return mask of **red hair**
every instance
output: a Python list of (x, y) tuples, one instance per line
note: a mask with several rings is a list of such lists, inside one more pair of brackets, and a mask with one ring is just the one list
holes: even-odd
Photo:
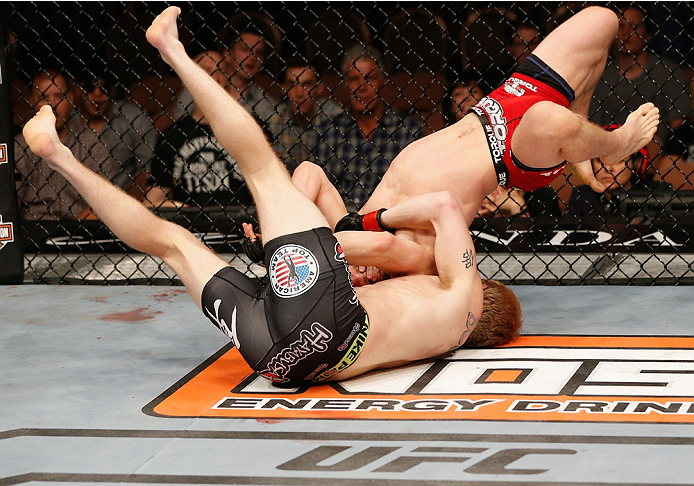
[(518, 338), (522, 323), (521, 307), (517, 297), (510, 289), (500, 282), (493, 280), (483, 280), (484, 290), (484, 300), (482, 314), (478, 323), (462, 347), (477, 348), (496, 346), (508, 343)]

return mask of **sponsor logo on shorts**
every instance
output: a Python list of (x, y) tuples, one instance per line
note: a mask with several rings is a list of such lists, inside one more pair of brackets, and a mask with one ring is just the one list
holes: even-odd
[(525, 95), (526, 89), (536, 93), (537, 91), (537, 87), (530, 83), (519, 78), (511, 77), (505, 82), (504, 87), (504, 91), (515, 96), (519, 97)]
[(344, 253), (339, 242), (335, 246), (335, 253), (334, 257), (336, 261), (341, 262), (345, 265), (345, 269), (347, 273), (350, 286), (352, 290), (353, 295), (349, 302), (354, 305), (360, 305), (354, 288), (352, 276), (350, 271), (348, 262), (346, 261)]
[(12, 222), (3, 223), (2, 219), (2, 215), (0, 215), (0, 250), (4, 248), (4, 246), (14, 241), (14, 237), (13, 224)]
[[(505, 163), (503, 160), (503, 153), (498, 144), (496, 137), (494, 136), (493, 127), (488, 124), (483, 124), (483, 127), (490, 152), (497, 175), (498, 182), (500, 186), (505, 186), (508, 182), (508, 174)], [(470, 108), (480, 116), (486, 116), (485, 112), (479, 108), (475, 107)]]
[(282, 350), (270, 360), (265, 370), (257, 372), (265, 378), (271, 381), (280, 382), (288, 382), (287, 375), (296, 364), (311, 355), (317, 352), (324, 352), (329, 349), (328, 344), (333, 339), (333, 334), (318, 322), (314, 322), (309, 329), (305, 329), (300, 332), (298, 339)]
[(219, 311), (222, 301), (221, 299), (217, 299), (214, 303), (214, 315), (210, 310), (205, 307), (204, 310), (206, 311), (210, 318), (220, 330), (232, 340), (237, 349), (240, 349), (240, 343), (237, 337), (236, 326), (237, 307), (235, 305), (231, 318), (231, 323), (229, 326), (225, 321), (225, 320), (219, 317)]
[(359, 329), (360, 328), (360, 324), (356, 322), (350, 333), (343, 343), (338, 347), (338, 351), (342, 352), (343, 351), (345, 350), (356, 333)]
[(362, 350), (368, 336), (369, 328), (368, 317), (365, 318), (365, 323), (361, 325), (360, 331), (354, 339), (354, 341), (338, 364), (313, 378), (313, 381), (319, 382), (326, 380), (351, 366), (357, 359)]
[(1, 143), (0, 146), (0, 165), (8, 163), (8, 155), (7, 146), (5, 143)]
[(299, 245), (284, 245), (276, 250), (270, 260), (270, 267), (268, 272), (273, 292), (281, 298), (291, 298), (302, 294), (307, 291), (315, 284), (319, 271), (318, 261), (311, 251)]
[(556, 176), (564, 170), (565, 164), (560, 167), (548, 172), (543, 172), (539, 174), (546, 177), (554, 177)]
[(506, 152), (506, 140), (508, 132), (507, 125), (507, 120), (505, 119), (503, 109), (500, 103), (495, 99), (488, 97), (484, 97), (476, 106), (483, 110), (487, 114), (490, 123), (492, 127), (492, 131), (502, 155)]

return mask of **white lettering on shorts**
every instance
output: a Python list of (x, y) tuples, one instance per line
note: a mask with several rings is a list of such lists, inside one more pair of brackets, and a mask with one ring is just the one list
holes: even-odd
[(484, 110), (488, 116), (492, 128), (492, 132), (497, 142), (499, 149), (503, 155), (506, 151), (506, 140), (508, 131), (507, 126), (507, 120), (505, 119), (503, 109), (498, 101), (488, 97), (484, 97), (478, 104), (477, 106)]
[(333, 334), (318, 322), (314, 322), (309, 329), (305, 329), (300, 332), (298, 339), (282, 350), (270, 360), (266, 368), (258, 373), (265, 378), (277, 382), (284, 382), (289, 380), (286, 377), (294, 365), (309, 356), (317, 352), (324, 352), (328, 350), (328, 343), (333, 339)]
[(236, 334), (236, 323), (237, 307), (235, 306), (232, 313), (231, 326), (227, 325), (225, 321), (219, 317), (219, 311), (222, 301), (221, 299), (217, 299), (214, 303), (214, 308), (215, 314), (213, 315), (206, 307), (205, 310), (214, 321), (222, 332), (232, 340), (236, 348), (240, 350), (240, 343)]
[(513, 77), (511, 77), (504, 83), (504, 91), (515, 96), (519, 97), (525, 94), (525, 89), (529, 90), (535, 93), (537, 92), (537, 87), (530, 83), (521, 79)]

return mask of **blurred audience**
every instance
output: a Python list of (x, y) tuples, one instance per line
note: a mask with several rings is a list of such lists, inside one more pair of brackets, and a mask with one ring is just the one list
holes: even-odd
[(388, 168), (390, 163), (403, 148), (422, 135), (422, 126), (411, 118), (395, 113), (384, 102), (379, 93), (386, 80), (386, 74), (382, 65), (382, 54), (372, 46), (355, 45), (346, 51), (341, 68), (345, 83), (350, 89), (352, 94), (346, 107), (347, 111), (338, 114), (334, 119), (322, 123), (319, 129), (321, 140), (315, 151), (318, 164), (323, 166), (328, 176), (346, 201), (359, 207), (365, 203)]
[(468, 109), (478, 103), (485, 95), (481, 85), (481, 80), (473, 72), (467, 71), (462, 73), (458, 80), (449, 86), (446, 97), (443, 104), (443, 110), (447, 125), (451, 125), (464, 117)]
[[(225, 86), (228, 92), (238, 100), (257, 120), (264, 129), (270, 117), (275, 113), (276, 101), (255, 84), (254, 79), (261, 70), (265, 59), (268, 46), (264, 39), (262, 29), (250, 22), (244, 26), (228, 40), (228, 48), (220, 44), (219, 51), (223, 57), (219, 67), (225, 76)], [(178, 95), (179, 102), (173, 112), (176, 118), (182, 116), (185, 110), (192, 115), (193, 107), (193, 100), (188, 90), (184, 87)]]
[[(115, 99), (115, 83), (108, 71), (82, 81), (81, 86), (84, 96), (68, 123), (70, 130), (79, 135), (84, 130), (92, 130), (106, 146), (117, 164), (117, 173), (113, 179), (114, 183), (126, 191), (131, 187), (139, 175), (147, 171), (152, 157), (157, 135), (151, 120), (138, 106), (131, 102)], [(96, 69), (92, 73), (96, 74)]]
[[(645, 12), (638, 7), (632, 5), (622, 10), (617, 38), (613, 47), (611, 58), (608, 62), (601, 79), (597, 84), (589, 112), (591, 120), (602, 125), (613, 123), (623, 124), (630, 113), (646, 102), (653, 102), (659, 109), (663, 123), (656, 134), (657, 142), (661, 143), (669, 138), (671, 131), (675, 129), (689, 116), (692, 109), (690, 97), (685, 90), (687, 83), (684, 73), (678, 65), (667, 59), (661, 59), (649, 49), (648, 44), (651, 38), (651, 31)], [(649, 147), (649, 153), (652, 158), (659, 149), (654, 141)]]
[(506, 37), (505, 48), (509, 55), (510, 62), (497, 66), (496, 69), (490, 69), (485, 75), (485, 81), (489, 84), (489, 88), (493, 90), (502, 85), (502, 83), (512, 75), (515, 70), (535, 48), (541, 42), (542, 38), (539, 30), (529, 23), (516, 21), (508, 24), (505, 35)]
[(343, 111), (342, 107), (334, 101), (325, 98), (325, 88), (319, 83), (319, 79), (314, 68), (302, 58), (298, 57), (288, 60), (283, 76), (282, 88), (286, 95), (286, 99), (277, 106), (277, 112), (270, 117), (267, 128), (272, 137), (273, 147), (278, 155), (292, 172), (300, 162), (315, 158), (314, 151), (319, 141), (319, 135), (317, 127), (335, 117)]
[(668, 184), (645, 177), (648, 163), (648, 156), (645, 148), (626, 159), (618, 161), (602, 161), (598, 159), (591, 160), (592, 166), (597, 179), (607, 188), (604, 193), (596, 193), (587, 185), (579, 186), (574, 188), (570, 197), (566, 213), (579, 217), (598, 216), (607, 217), (620, 214), (620, 209), (613, 196), (617, 191), (628, 193), (636, 191), (645, 191), (649, 193), (673, 190)]
[[(199, 108), (194, 103), (192, 115), (186, 114), (163, 132), (157, 142), (151, 166), (151, 176), (148, 182), (150, 186), (143, 204), (156, 207), (205, 206), (221, 207), (239, 204), (251, 205), (251, 198), (237, 163), (222, 147)], [(193, 59), (222, 86), (226, 85), (227, 77), (218, 69), (223, 57), (216, 51), (211, 50), (200, 53)]]
[[(44, 160), (31, 152), (20, 132), (15, 138), (15, 152), (17, 177), (17, 189), (22, 217), (26, 220), (40, 220), (77, 219), (89, 217), (91, 212), (88, 205), (62, 175), (50, 168)], [(40, 71), (33, 77), (29, 92), (29, 100), (35, 112), (48, 103), (56, 113), (56, 128), (62, 143), (68, 147), (79, 161), (92, 170), (111, 180), (117, 171), (117, 165), (111, 156), (108, 147), (101, 143), (96, 132), (92, 130), (81, 130), (78, 134), (68, 128), (68, 123), (74, 104), (70, 96), (71, 85), (65, 75), (55, 68), (47, 68)]]
[(514, 216), (545, 217), (553, 217), (557, 218), (561, 217), (561, 211), (559, 206), (558, 197), (554, 189), (550, 187), (545, 187), (532, 191), (522, 191), (514, 189), (507, 189), (499, 186), (496, 190), (485, 198), (479, 211), (477, 217), (489, 218), (490, 217), (505, 217), (509, 218)]

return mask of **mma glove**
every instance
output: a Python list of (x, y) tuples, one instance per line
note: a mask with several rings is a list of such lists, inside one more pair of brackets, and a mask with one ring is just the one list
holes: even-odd
[(265, 253), (262, 243), (261, 239), (257, 236), (255, 240), (251, 240), (249, 237), (244, 235), (242, 242), (242, 248), (247, 257), (254, 263), (264, 265)]
[(395, 230), (384, 226), (381, 220), (382, 213), (386, 211), (385, 207), (380, 209), (363, 215), (354, 212), (350, 212), (339, 220), (335, 227), (335, 232), (346, 231), (388, 231), (394, 234)]

